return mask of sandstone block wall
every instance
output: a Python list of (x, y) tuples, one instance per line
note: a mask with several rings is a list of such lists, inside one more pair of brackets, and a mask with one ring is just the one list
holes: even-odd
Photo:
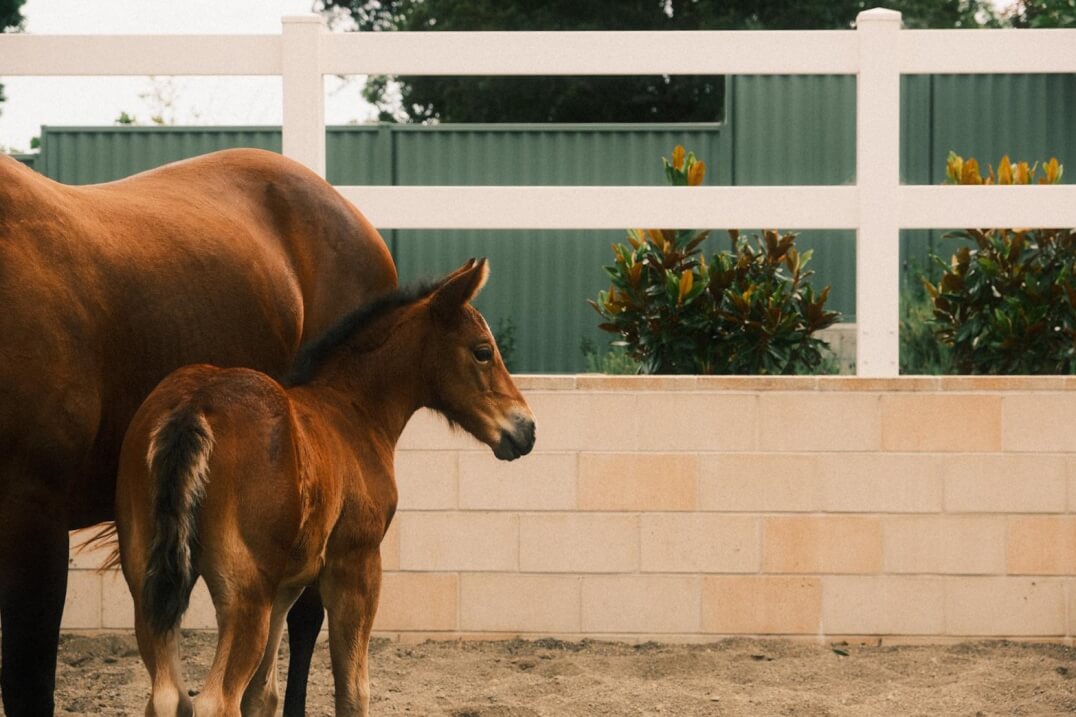
[[(986, 637), (1073, 639), (1076, 627), (1076, 381), (1064, 377), (859, 379), (844, 377), (802, 378), (610, 377), (585, 375), (519, 377), (539, 425), (535, 453), (511, 464), (495, 460), (488, 449), (429, 415), (416, 415), (401, 441), (397, 464), (401, 510), (382, 548), (386, 576), (376, 630), (398, 638), (545, 636), (702, 641), (732, 635), (941, 640)], [(94, 573), (97, 556), (83, 554), (73, 557), (64, 629), (130, 629), (131, 609), (122, 578)], [(192, 628), (213, 628), (212, 607), (200, 586), (185, 624)]]

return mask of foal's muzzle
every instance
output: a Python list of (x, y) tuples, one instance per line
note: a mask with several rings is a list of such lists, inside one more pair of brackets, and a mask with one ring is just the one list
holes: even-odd
[(493, 449), (494, 454), (498, 459), (511, 461), (528, 454), (532, 450), (535, 440), (535, 424), (533, 418), (527, 415), (517, 413), (512, 416), (511, 429), (502, 429), (499, 442)]

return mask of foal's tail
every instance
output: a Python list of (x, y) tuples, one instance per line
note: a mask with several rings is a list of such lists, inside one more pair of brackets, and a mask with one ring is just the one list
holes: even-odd
[(156, 529), (149, 553), (143, 589), (144, 614), (152, 627), (161, 633), (176, 628), (189, 603), (189, 596), (197, 576), (194, 571), (192, 553), (195, 546), (197, 512), (205, 495), (209, 458), (213, 448), (214, 438), (210, 425), (202, 413), (189, 404), (181, 406), (161, 420), (151, 434), (147, 457), (154, 494), (152, 513)]

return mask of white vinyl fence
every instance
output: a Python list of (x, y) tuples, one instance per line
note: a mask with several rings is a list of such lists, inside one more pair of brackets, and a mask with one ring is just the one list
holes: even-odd
[(898, 375), (899, 229), (977, 226), (1076, 227), (1076, 186), (901, 186), (899, 178), (900, 74), (957, 73), (1076, 73), (1076, 30), (901, 30), (901, 14), (882, 8), (859, 13), (856, 30), (826, 31), (329, 33), (318, 15), (285, 16), (281, 35), (139, 36), (70, 36), (0, 35), (0, 75), (280, 75), (283, 82), (283, 153), (325, 175), (324, 76), (351, 74), (445, 75), (852, 74), (857, 76), (857, 172), (854, 186), (778, 187), (394, 187), (348, 186), (337, 188), (381, 228), (590, 229), (644, 226), (764, 227), (857, 229), (857, 373), (862, 376)]

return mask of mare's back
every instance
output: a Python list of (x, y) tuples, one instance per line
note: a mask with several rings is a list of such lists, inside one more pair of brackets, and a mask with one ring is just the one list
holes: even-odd
[(75, 188), (57, 184), (8, 159), (0, 158), (0, 331), (0, 439), (34, 463), (46, 460), (65, 477), (87, 473), (84, 496), (74, 495), (73, 505), (88, 505), (86, 520), (107, 519), (112, 492), (94, 486), (113, 475), (123, 433), (135, 409), (158, 381), (175, 368), (192, 363), (253, 367), (271, 373), (282, 373), (304, 338), (321, 332), (352, 305), (395, 286), (395, 268), (379, 233), (326, 183), (301, 166), (272, 153), (255, 150), (231, 150), (177, 163), (112, 183)]

